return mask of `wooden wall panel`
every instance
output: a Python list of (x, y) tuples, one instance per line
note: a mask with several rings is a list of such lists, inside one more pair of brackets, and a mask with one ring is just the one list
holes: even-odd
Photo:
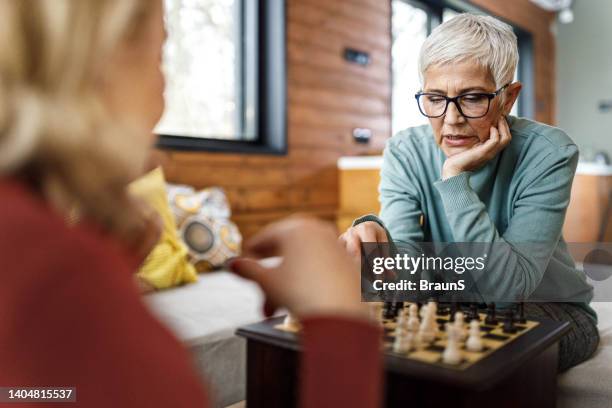
[(612, 219), (607, 211), (610, 204), (610, 193), (612, 190), (612, 176), (579, 175), (575, 176), (572, 188), (572, 194), (565, 221), (563, 232), (564, 237), (567, 242), (597, 242), (601, 239), (605, 242), (612, 242), (612, 233), (609, 228), (602, 232), (603, 226), (612, 227)]
[[(231, 154), (157, 151), (155, 159), (163, 164), (169, 181), (194, 185), (199, 188), (214, 185), (225, 187), (232, 206), (235, 220), (246, 238), (251, 236), (265, 224), (296, 212), (302, 212), (330, 220), (335, 219), (338, 202), (338, 184), (336, 162), (340, 156), (381, 150), (390, 132), (390, 40), (389, 36), (390, 3), (378, 0), (329, 1), (325, 0), (287, 0), (288, 114), (288, 155), (280, 157)], [(367, 68), (348, 63), (342, 58), (344, 47), (351, 47), (370, 52), (372, 62)], [(375, 134), (371, 146), (356, 145), (351, 138), (352, 129), (358, 127), (371, 128)]]
[[(390, 58), (390, 33), (391, 11), (390, 0), (287, 0), (288, 116), (288, 154), (284, 156), (250, 155), (171, 151), (156, 151), (154, 160), (162, 164), (169, 182), (190, 184), (198, 188), (216, 185), (226, 189), (233, 209), (233, 218), (247, 238), (268, 223), (296, 212), (306, 213), (329, 220), (335, 220), (338, 204), (338, 175), (335, 164), (339, 156), (372, 153), (380, 153), (391, 131), (390, 103), (391, 93)], [(551, 15), (536, 8), (527, 0), (473, 0), (474, 4), (488, 9), (534, 33), (536, 53), (536, 96), (541, 103), (538, 107), (538, 120), (553, 122), (554, 72), (554, 44), (548, 28)], [(347, 46), (371, 53), (372, 62), (367, 68), (348, 63), (341, 56)], [(352, 138), (352, 129), (358, 127), (371, 128), (374, 135), (370, 145), (356, 145)]]

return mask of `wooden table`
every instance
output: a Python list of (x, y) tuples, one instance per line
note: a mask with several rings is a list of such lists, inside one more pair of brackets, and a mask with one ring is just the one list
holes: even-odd
[[(385, 355), (386, 395), (386, 407), (442, 407), (446, 408), (489, 407), (499, 408), (508, 407), (554, 407), (556, 402), (558, 347), (558, 341), (569, 329), (569, 324), (542, 319), (539, 325), (481, 361), (466, 369), (461, 371), (409, 360), (391, 355)], [(282, 322), (282, 318), (275, 318), (239, 328), (236, 334), (247, 339), (247, 407), (285, 408), (297, 406), (297, 385), (300, 344), (295, 334), (278, 330), (273, 327)]]

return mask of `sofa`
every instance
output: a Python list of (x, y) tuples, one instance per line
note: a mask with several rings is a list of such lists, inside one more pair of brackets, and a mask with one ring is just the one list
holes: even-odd
[[(201, 275), (197, 283), (145, 295), (145, 302), (151, 310), (191, 351), (196, 369), (205, 378), (213, 395), (215, 407), (224, 407), (245, 399), (246, 342), (233, 334), (238, 326), (262, 320), (262, 294), (257, 286), (230, 273), (222, 271)], [(562, 408), (612, 408), (612, 303), (592, 303), (593, 308), (598, 312), (601, 344), (594, 358), (559, 376), (558, 406)]]
[(598, 324), (601, 339), (600, 345), (593, 358), (559, 376), (558, 408), (612, 408), (612, 302), (595, 302), (590, 305), (596, 310), (599, 319)]
[(144, 296), (145, 303), (159, 320), (182, 341), (192, 354), (196, 370), (205, 379), (213, 399), (215, 407), (224, 407), (245, 399), (246, 348), (244, 340), (234, 335), (236, 328), (242, 325), (258, 321), (263, 318), (262, 309), (263, 296), (259, 288), (254, 284), (238, 277), (230, 272), (212, 272), (200, 276), (197, 282), (174, 288), (152, 293)]

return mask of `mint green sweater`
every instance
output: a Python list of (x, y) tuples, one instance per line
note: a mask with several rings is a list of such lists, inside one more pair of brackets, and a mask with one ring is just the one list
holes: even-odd
[[(466, 172), (441, 181), (441, 170), (446, 157), (434, 140), (431, 127), (427, 125), (406, 129), (390, 139), (385, 150), (379, 190), (381, 206), (380, 220), (394, 242), (401, 243), (422, 242), (453, 242), (506, 243), (509, 250), (497, 255), (504, 268), (494, 268), (495, 291), (502, 298), (567, 300), (583, 305), (585, 310), (596, 319), (595, 314), (588, 304), (592, 297), (592, 287), (587, 283), (584, 273), (576, 269), (562, 236), (562, 229), (578, 158), (578, 148), (562, 130), (522, 118), (508, 117), (513, 140), (504, 150), (482, 168), (473, 172)], [(421, 226), (421, 214), (425, 220)]]

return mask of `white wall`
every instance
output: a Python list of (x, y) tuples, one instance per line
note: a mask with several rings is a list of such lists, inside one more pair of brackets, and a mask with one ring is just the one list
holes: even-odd
[(565, 129), (578, 145), (584, 158), (592, 155), (594, 150), (605, 150), (612, 160), (612, 110), (605, 113), (600, 112), (598, 108), (600, 100), (612, 100), (612, 0), (574, 0), (574, 21), (569, 24), (557, 23), (557, 66), (557, 120), (559, 127)]

